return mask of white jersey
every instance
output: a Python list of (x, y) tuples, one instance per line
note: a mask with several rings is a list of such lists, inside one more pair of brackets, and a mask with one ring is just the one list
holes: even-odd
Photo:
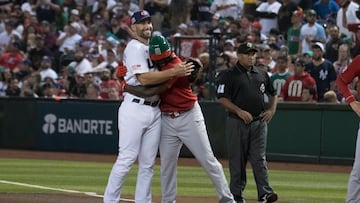
[[(276, 1), (270, 4), (268, 2), (264, 2), (259, 5), (256, 10), (256, 11), (261, 12), (265, 12), (278, 14), (281, 4), (278, 2)], [(278, 18), (271, 18), (273, 19), (265, 18), (260, 18), (260, 20), (259, 21), (262, 26), (261, 33), (268, 35), (269, 32), (271, 28), (278, 28), (277, 19)]]
[[(124, 78), (127, 84), (136, 86), (137, 85), (141, 85), (141, 84), (138, 80), (136, 75), (148, 72), (153, 72), (158, 70), (153, 65), (150, 59), (149, 54), (149, 47), (138, 40), (132, 39), (127, 45), (124, 51), (123, 59), (123, 63), (127, 68), (127, 72)], [(147, 99), (147, 100), (154, 101), (159, 100), (159, 95), (158, 97), (157, 95), (152, 97)], [(126, 97), (126, 95), (131, 95), (130, 93), (126, 92), (124, 92), (124, 97)]]
[(336, 23), (339, 27), (340, 33), (342, 33), (346, 35), (347, 36), (353, 36), (353, 32), (349, 31), (347, 27), (348, 24), (356, 23), (360, 23), (360, 21), (356, 16), (356, 11), (358, 10), (359, 6), (358, 4), (352, 1), (351, 1), (346, 11), (346, 25), (344, 25), (343, 19), (343, 15), (344, 9), (342, 8), (341, 7), (337, 13)]

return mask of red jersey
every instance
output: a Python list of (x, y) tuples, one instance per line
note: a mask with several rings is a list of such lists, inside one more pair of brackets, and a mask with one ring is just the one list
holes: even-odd
[[(192, 108), (197, 100), (197, 96), (193, 93), (189, 82), (187, 77), (177, 77), (169, 80), (167, 84), (168, 86), (168, 90), (161, 94), (161, 98), (160, 109), (163, 112), (182, 112), (187, 111)], [(182, 63), (182, 61), (173, 53), (173, 60), (168, 64), (164, 67), (162, 67), (162, 70), (166, 70), (175, 67), (176, 64)]]
[(316, 87), (316, 82), (312, 76), (309, 73), (305, 72), (304, 76), (300, 76), (292, 75), (288, 77), (282, 89), (281, 93), (281, 97), (284, 98), (284, 101), (302, 101), (302, 94), (304, 87), (313, 86), (311, 87)]
[[(339, 88), (339, 90), (344, 97), (346, 101), (346, 102), (350, 104), (351, 102), (355, 101), (355, 97), (352, 94), (350, 90), (349, 85), (353, 80), (354, 78), (359, 77), (360, 77), (360, 55), (357, 55), (347, 67), (347, 68), (343, 70), (343, 72), (338, 75), (336, 82)], [(357, 87), (358, 93), (360, 96), (359, 82)]]

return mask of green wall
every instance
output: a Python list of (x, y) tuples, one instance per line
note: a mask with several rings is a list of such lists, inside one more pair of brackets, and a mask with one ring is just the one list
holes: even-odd
[[(117, 121), (117, 110), (120, 104), (114, 101), (63, 100), (59, 101), (47, 99), (0, 98), (0, 147), (4, 148), (27, 149), (54, 151), (89, 152), (98, 153), (117, 153), (118, 140)], [(348, 164), (352, 163), (354, 152), (359, 120), (356, 114), (346, 105), (307, 104), (285, 103), (280, 103), (273, 119), (269, 125), (267, 155), (269, 160), (284, 161)], [(226, 158), (227, 154), (225, 130), (226, 126), (226, 112), (222, 106), (215, 102), (201, 102), (210, 141), (215, 155), (219, 158)], [(192, 155), (185, 146), (180, 155), (188, 158)], [(94, 127), (90, 131), (87, 127), (90, 122)]]

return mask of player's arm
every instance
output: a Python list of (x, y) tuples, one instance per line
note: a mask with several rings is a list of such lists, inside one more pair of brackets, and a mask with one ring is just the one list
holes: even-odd
[(173, 77), (181, 77), (190, 75), (193, 70), (194, 65), (191, 63), (182, 62), (181, 64), (178, 64), (173, 68), (168, 69), (163, 71), (155, 72), (147, 72), (139, 74), (136, 75), (138, 80), (141, 84), (142, 85), (146, 86), (147, 85), (154, 85), (163, 83)]
[(127, 85), (129, 84), (125, 85), (124, 90), (126, 92), (128, 92), (139, 97), (140, 97), (144, 98), (153, 96), (162, 93), (168, 89), (168, 87), (166, 84), (162, 84), (151, 86), (143, 86), (141, 85), (137, 86)]
[(341, 93), (344, 97), (347, 103), (350, 104), (355, 101), (355, 97), (352, 94), (348, 85), (352, 82), (355, 77), (360, 74), (359, 71), (360, 59), (360, 55), (357, 55), (353, 60), (348, 66), (346, 70), (339, 75), (336, 80), (336, 84), (337, 84)]

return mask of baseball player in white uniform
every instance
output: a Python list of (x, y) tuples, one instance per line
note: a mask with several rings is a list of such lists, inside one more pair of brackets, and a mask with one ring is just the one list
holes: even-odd
[[(162, 112), (162, 122), (160, 144), (159, 148), (160, 152), (161, 166), (162, 203), (175, 203), (177, 190), (177, 173), (176, 175), (177, 162), (180, 150), (183, 144), (187, 146), (204, 169), (210, 178), (216, 190), (219, 199), (219, 203), (235, 203), (233, 196), (230, 191), (222, 166), (218, 160), (214, 156), (209, 140), (202, 111), (197, 101), (197, 96), (191, 91), (190, 80), (188, 77), (178, 77), (170, 80), (165, 84), (159, 86), (145, 87), (126, 85), (125, 90), (133, 93), (139, 96), (147, 97), (156, 93), (161, 93), (161, 98), (160, 109)], [(155, 64), (163, 71), (171, 70), (184, 62), (172, 52), (166, 39), (161, 36), (156, 36), (150, 39), (150, 57)], [(196, 63), (194, 60), (188, 63)], [(195, 70), (192, 74), (196, 74)]]
[[(135, 199), (135, 203), (151, 203), (151, 185), (153, 173), (153, 168), (158, 150), (160, 136), (161, 122), (161, 114), (158, 106), (159, 102), (159, 96), (157, 95), (147, 98), (142, 98), (128, 93), (124, 93), (124, 100), (119, 108), (118, 115), (119, 141), (119, 150), (117, 159), (111, 171), (106, 189), (104, 195), (104, 203), (118, 203), (120, 199), (121, 189), (126, 176), (136, 159), (138, 159), (138, 174), (136, 186)], [(131, 18), (131, 29), (135, 37), (128, 44), (124, 52), (124, 64), (127, 68), (127, 72), (125, 76), (126, 83), (133, 85), (145, 85), (162, 83), (172, 77), (190, 75), (193, 66), (185, 64), (174, 70), (157, 72), (152, 66), (148, 51), (148, 42), (153, 30), (151, 18), (147, 11), (138, 11), (133, 14)]]

